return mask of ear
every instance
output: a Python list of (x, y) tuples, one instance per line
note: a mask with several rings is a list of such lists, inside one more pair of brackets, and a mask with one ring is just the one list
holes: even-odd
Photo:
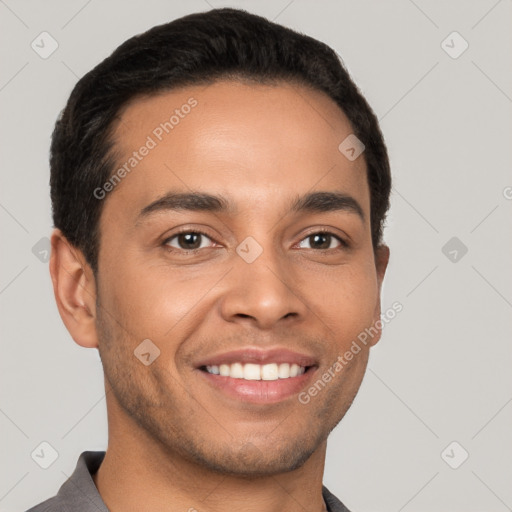
[(377, 277), (378, 289), (378, 293), (373, 322), (375, 327), (379, 333), (372, 337), (370, 341), (370, 346), (375, 345), (380, 340), (382, 332), (381, 315), (381, 298), (380, 300), (382, 284), (388, 264), (390, 255), (389, 247), (385, 245), (379, 245), (375, 252), (375, 262)]
[(83, 253), (70, 244), (59, 229), (52, 231), (51, 242), (50, 272), (53, 285), (55, 298), (60, 315), (67, 329), (76, 343), (81, 346), (91, 348), (98, 348), (98, 342), (96, 328), (96, 287), (94, 275), (91, 268), (86, 261)]

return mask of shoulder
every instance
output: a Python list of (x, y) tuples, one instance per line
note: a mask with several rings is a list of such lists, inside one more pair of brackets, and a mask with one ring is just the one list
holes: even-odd
[(61, 486), (57, 494), (27, 510), (26, 512), (72, 512), (79, 510), (82, 512), (109, 512), (95, 486), (92, 476), (98, 469), (104, 457), (105, 452), (97, 451), (87, 451), (82, 453), (78, 459), (75, 469), (72, 474)]
[(26, 512), (67, 512), (72, 510), (65, 501), (61, 499), (61, 497), (57, 495), (46, 500), (42, 502), (27, 510)]

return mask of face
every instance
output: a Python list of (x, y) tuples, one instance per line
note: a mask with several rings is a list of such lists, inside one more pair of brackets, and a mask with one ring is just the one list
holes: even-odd
[[(364, 375), (371, 341), (340, 369), (335, 364), (361, 332), (373, 325), (380, 315), (379, 289), (387, 261), (385, 248), (374, 253), (371, 237), (369, 193), (364, 155), (350, 162), (337, 148), (353, 130), (341, 110), (324, 94), (291, 85), (266, 86), (227, 82), (190, 87), (134, 101), (124, 109), (115, 128), (118, 167), (126, 170), (107, 193), (100, 222), (100, 246), (97, 281), (96, 331), (108, 387), (113, 391), (106, 397), (119, 425), (133, 419), (142, 432), (170, 452), (217, 471), (242, 475), (274, 474), (299, 467), (320, 447), (351, 405)], [(317, 382), (314, 397), (307, 392)]]

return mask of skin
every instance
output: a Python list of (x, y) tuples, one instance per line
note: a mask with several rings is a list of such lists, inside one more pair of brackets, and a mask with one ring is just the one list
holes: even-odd
[[(198, 103), (106, 198), (101, 216), (98, 273), (95, 277), (81, 252), (69, 244), (59, 230), (53, 231), (50, 269), (59, 311), (76, 344), (99, 349), (104, 367), (109, 436), (106, 458), (93, 479), (109, 510), (204, 511), (238, 510), (242, 511), (323, 510), (322, 485), (327, 435), (345, 415), (359, 388), (366, 369), (370, 347), (380, 339), (380, 332), (305, 406), (294, 395), (276, 404), (252, 404), (226, 396), (209, 385), (192, 363), (202, 358), (247, 346), (263, 348), (282, 347), (312, 355), (318, 360), (314, 381), (327, 371), (365, 328), (372, 326), (380, 317), (380, 291), (390, 252), (386, 246), (372, 247), (370, 219), (370, 199), (364, 155), (350, 162), (337, 147), (353, 130), (343, 112), (323, 93), (288, 84), (269, 86), (223, 81), (207, 86), (194, 86), (132, 101), (121, 113), (114, 132), (121, 166), (157, 126), (192, 96)], [(221, 195), (236, 205), (234, 212), (161, 211), (138, 220), (140, 210), (170, 190), (188, 192), (192, 190)], [(287, 210), (293, 198), (314, 191), (340, 191), (353, 197), (363, 209), (365, 220), (349, 211), (292, 214)], [(160, 349), (160, 356), (147, 367), (132, 354), (141, 341), (148, 338)], [(236, 247), (249, 235), (264, 249), (261, 255), (250, 265), (237, 254)], [(198, 238), (201, 248), (193, 254), (194, 242), (171, 237), (181, 227), (205, 231), (208, 236)], [(322, 227), (350, 243), (347, 249), (329, 235), (320, 249), (310, 237)]]

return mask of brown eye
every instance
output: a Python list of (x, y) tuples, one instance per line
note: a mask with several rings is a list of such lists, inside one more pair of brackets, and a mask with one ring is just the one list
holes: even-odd
[[(326, 250), (333, 249), (341, 247), (346, 247), (347, 245), (341, 238), (329, 232), (324, 232), (320, 232), (314, 233), (307, 236), (301, 243), (305, 241), (309, 241), (310, 247), (301, 247), (304, 248), (309, 248), (313, 249)], [(336, 241), (339, 244), (336, 247)]]
[(204, 233), (196, 231), (189, 231), (180, 233), (174, 235), (165, 240), (164, 244), (168, 247), (171, 247), (172, 249), (188, 251), (197, 250), (208, 246), (208, 244), (202, 246), (202, 243), (205, 238), (211, 241), (211, 239)]

